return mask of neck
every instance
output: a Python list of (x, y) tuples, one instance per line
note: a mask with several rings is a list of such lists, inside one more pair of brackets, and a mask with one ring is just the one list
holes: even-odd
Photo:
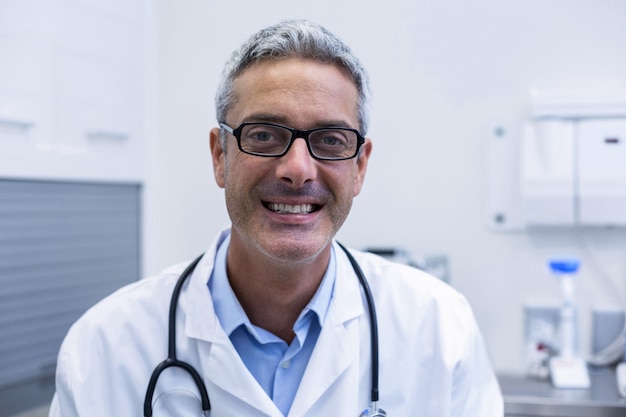
[(302, 262), (277, 262), (255, 251), (250, 250), (238, 240), (231, 238), (227, 261), (227, 269), (229, 280), (235, 294), (251, 322), (255, 325), (267, 330), (289, 343), (294, 339), (293, 327), (300, 314), (312, 298), (321, 283), (330, 259), (330, 245), (321, 252), (315, 259)]

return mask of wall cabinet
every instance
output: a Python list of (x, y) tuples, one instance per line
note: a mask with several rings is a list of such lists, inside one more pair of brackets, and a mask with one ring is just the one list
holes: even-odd
[(56, 179), (141, 182), (144, 178), (147, 80), (149, 35), (148, 30), (148, 4), (144, 0), (112, 1), (78, 0), (2, 0), (0, 7), (0, 177), (16, 178)]

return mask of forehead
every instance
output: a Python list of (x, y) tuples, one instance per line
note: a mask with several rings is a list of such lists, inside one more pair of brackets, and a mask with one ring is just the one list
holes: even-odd
[(239, 122), (259, 114), (271, 114), (286, 121), (306, 119), (310, 121), (339, 119), (353, 127), (357, 127), (358, 92), (355, 83), (346, 70), (338, 65), (297, 58), (259, 61), (245, 69), (235, 81), (234, 86), (235, 99), (228, 115), (229, 119)]

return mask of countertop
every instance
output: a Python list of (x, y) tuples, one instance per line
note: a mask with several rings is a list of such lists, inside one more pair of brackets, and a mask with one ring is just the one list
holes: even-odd
[(590, 369), (591, 388), (587, 389), (555, 389), (549, 380), (539, 380), (522, 375), (502, 374), (498, 375), (505, 402), (505, 415), (512, 417), (548, 416), (571, 417), (626, 417), (626, 399), (619, 396), (616, 383), (615, 372), (613, 368)]

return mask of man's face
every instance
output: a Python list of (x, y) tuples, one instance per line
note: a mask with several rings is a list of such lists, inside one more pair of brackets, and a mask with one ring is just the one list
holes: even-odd
[[(220, 142), (218, 128), (211, 131), (211, 144), (215, 177), (219, 186), (225, 188), (226, 204), (232, 223), (231, 243), (244, 248), (249, 254), (268, 256), (275, 261), (290, 262), (308, 262), (329, 248), (329, 244), (349, 213), (353, 197), (360, 192), (371, 148), (370, 139), (363, 145), (360, 156), (354, 159), (341, 161), (320, 161), (312, 158), (303, 139), (297, 138), (285, 156), (271, 158), (248, 155), (238, 150), (235, 137), (228, 133), (224, 151)], [(340, 126), (358, 129), (357, 106), (358, 94), (353, 82), (339, 67), (307, 60), (291, 59), (258, 62), (245, 70), (235, 82), (236, 100), (228, 113), (226, 123), (234, 129), (243, 122), (272, 122), (303, 130), (329, 126)]]

